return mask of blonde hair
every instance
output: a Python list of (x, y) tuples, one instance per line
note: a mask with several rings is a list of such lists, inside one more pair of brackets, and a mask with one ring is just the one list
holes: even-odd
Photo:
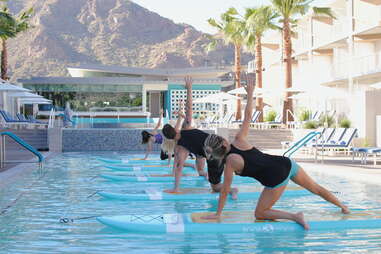
[(169, 153), (173, 154), (174, 152), (175, 147), (176, 143), (176, 141), (172, 139), (168, 139), (164, 137), (163, 138), (163, 143), (161, 144), (161, 148), (165, 153)]
[(224, 145), (224, 140), (225, 139), (220, 136), (214, 134), (210, 134), (206, 139), (204, 143), (204, 151), (207, 158), (208, 159), (213, 159), (222, 160), (226, 154), (227, 149)]

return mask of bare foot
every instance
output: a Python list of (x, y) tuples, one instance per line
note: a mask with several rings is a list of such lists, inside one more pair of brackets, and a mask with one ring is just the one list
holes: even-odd
[(238, 189), (236, 188), (232, 188), (230, 192), (231, 196), (232, 199), (235, 200), (237, 199)]
[(300, 225), (304, 227), (305, 230), (309, 230), (310, 228), (308, 224), (304, 219), (304, 215), (303, 212), (298, 212), (300, 213), (296, 213), (295, 216), (295, 221), (300, 224)]
[(343, 214), (349, 214), (350, 212), (349, 208), (347, 206), (343, 206), (341, 211), (342, 211)]

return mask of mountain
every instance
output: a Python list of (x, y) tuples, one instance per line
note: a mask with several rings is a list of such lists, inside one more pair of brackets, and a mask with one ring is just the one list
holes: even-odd
[[(96, 64), (154, 68), (195, 67), (204, 66), (206, 62), (210, 65), (221, 64), (233, 64), (234, 56), (233, 47), (221, 46), (214, 51), (206, 54), (204, 48), (208, 41), (203, 33), (186, 24), (177, 24), (128, 0), (19, 0), (9, 2), (9, 7), (12, 12), (16, 13), (25, 8), (33, 7), (35, 11), (32, 22), (34, 27), (8, 42), (9, 48), (9, 67), (12, 80), (34, 76), (68, 76), (66, 66), (77, 66), (81, 64)], [(250, 55), (244, 54), (242, 59), (243, 65), (250, 60)]]

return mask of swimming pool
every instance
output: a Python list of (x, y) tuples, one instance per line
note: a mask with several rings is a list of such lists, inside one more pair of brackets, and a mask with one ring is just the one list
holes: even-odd
[[(355, 230), (288, 233), (253, 233), (231, 234), (147, 234), (122, 232), (104, 226), (95, 220), (94, 216), (108, 216), (126, 214), (138, 214), (147, 215), (151, 214), (202, 211), (215, 211), (217, 200), (181, 201), (119, 201), (103, 199), (93, 193), (100, 190), (111, 191), (137, 191), (147, 186), (141, 183), (110, 182), (97, 177), (98, 173), (110, 173), (109, 169), (103, 168), (96, 157), (118, 158), (119, 154), (111, 153), (67, 153), (57, 156), (46, 162), (43, 172), (34, 171), (24, 175), (6, 188), (0, 190), (0, 214), (8, 205), (12, 205), (0, 217), (0, 240), (1, 252), (8, 253), (158, 253), (279, 253), (283, 252), (298, 253), (304, 252), (313, 253), (323, 252), (328, 253), (359, 252), (363, 251), (374, 252), (381, 252), (381, 229), (373, 230), (365, 229)], [(332, 191), (340, 192), (339, 197), (353, 209), (381, 209), (380, 186), (363, 184), (321, 174), (310, 174), (318, 181)], [(310, 195), (301, 197), (283, 198), (277, 204), (277, 209), (288, 209), (295, 212), (308, 210), (321, 214), (338, 209), (317, 197)], [(227, 203), (226, 210), (254, 210), (255, 200), (239, 200)], [(159, 183), (149, 183), (150, 187), (171, 188), (173, 184)], [(204, 187), (208, 185), (203, 181), (198, 181), (189, 186)], [(61, 218), (74, 219), (69, 223), (60, 223)], [(17, 198), (17, 202), (12, 202)]]
[(118, 117), (112, 118), (90, 118), (78, 117), (74, 117), (73, 119), (76, 123), (83, 124), (102, 123), (152, 123), (154, 122), (152, 118), (116, 118)]

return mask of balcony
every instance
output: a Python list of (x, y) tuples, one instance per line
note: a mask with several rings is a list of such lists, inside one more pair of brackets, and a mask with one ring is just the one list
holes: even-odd
[(325, 49), (332, 48), (342, 44), (345, 43), (345, 39), (350, 33), (350, 26), (349, 24), (350, 20), (346, 17), (338, 17), (337, 19), (333, 21), (332, 25), (327, 26), (326, 24), (325, 29), (320, 29), (315, 32), (314, 37), (314, 49), (317, 49), (321, 47)]
[(358, 4), (357, 8), (355, 8), (354, 13), (354, 30), (357, 34), (358, 33), (369, 30), (375, 28), (380, 27), (381, 23), (381, 6), (370, 4)]
[[(352, 77), (359, 77), (381, 72), (381, 52), (366, 56), (361, 57), (357, 57), (353, 59), (353, 64)], [(335, 80), (345, 79), (348, 78), (349, 74), (350, 63), (350, 59), (334, 64), (332, 71), (332, 79)]]

